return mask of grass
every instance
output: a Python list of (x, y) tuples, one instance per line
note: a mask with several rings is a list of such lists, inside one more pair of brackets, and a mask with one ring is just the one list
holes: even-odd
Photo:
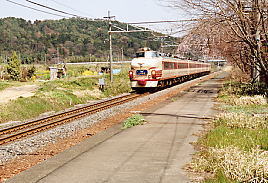
[(79, 98), (71, 93), (72, 92), (66, 91), (55, 90), (45, 94), (40, 93), (32, 97), (25, 98), (21, 97), (16, 100), (11, 101), (11, 102), (6, 105), (4, 105), (0, 106), (0, 121), (2, 122), (6, 122), (11, 120), (15, 121), (19, 121), (28, 119), (36, 117), (42, 113), (50, 111), (57, 111), (62, 110), (66, 108), (71, 107), (77, 104), (84, 103), (90, 98), (85, 97), (83, 98)]
[(69, 90), (75, 90), (73, 89), (84, 90), (93, 90), (93, 88), (97, 86), (98, 79), (96, 78), (87, 77), (83, 78), (73, 79), (68, 79), (51, 81), (44, 83), (44, 84), (40, 89), (40, 91), (50, 91), (59, 88), (65, 88)]
[(138, 115), (134, 115), (123, 122), (123, 127), (122, 127), (123, 129), (130, 128), (137, 125), (142, 125), (145, 121), (142, 115), (136, 114)]
[(110, 81), (108, 76), (107, 75), (105, 79), (106, 83), (105, 89), (103, 93), (106, 97), (111, 96), (113, 96), (124, 93), (127, 93), (131, 91), (129, 78), (128, 75), (128, 69), (122, 69), (122, 73), (121, 71), (120, 74), (114, 76), (112, 84)]
[(10, 85), (8, 82), (0, 81), (0, 91), (5, 89), (11, 86)]
[(268, 130), (266, 129), (262, 129), (256, 130), (248, 129), (234, 128), (234, 129), (227, 127), (224, 125), (220, 125), (214, 129), (209, 132), (206, 136), (201, 139), (199, 143), (207, 147), (222, 148), (233, 146), (237, 147), (242, 150), (249, 151), (253, 148), (259, 147), (264, 150), (268, 150)]
[(262, 86), (257, 86), (260, 88), (255, 88), (251, 85), (227, 82), (218, 96), (218, 101), (221, 103), (220, 109), (224, 111), (215, 118), (212, 122), (213, 128), (208, 131), (205, 135), (198, 140), (198, 144), (203, 148), (193, 160), (190, 166), (194, 171), (202, 173), (206, 172), (214, 174), (214, 178), (205, 180), (204, 183), (211, 183), (224, 182), (228, 183), (243, 182), (253, 182), (268, 181), (268, 110), (267, 97), (263, 97), (267, 94), (266, 88)]
[(233, 181), (228, 179), (224, 174), (224, 173), (220, 171), (219, 173), (218, 171), (215, 177), (216, 178), (209, 179), (204, 181), (204, 183), (238, 183), (237, 181)]
[[(109, 83), (108, 74), (103, 76), (106, 77), (106, 86), (104, 91), (102, 92), (98, 90), (98, 77), (77, 77), (79, 78), (68, 77), (63, 79), (38, 83), (40, 86), (36, 94), (32, 97), (24, 98), (22, 97), (12, 101), (4, 105), (0, 105), (0, 124), (9, 121), (20, 121), (38, 117), (40, 114), (51, 111), (55, 111), (56, 112), (68, 108), (73, 107), (74, 105), (86, 103), (90, 100), (94, 100), (99, 99), (105, 97), (117, 95), (123, 93), (130, 91), (130, 86), (128, 76), (128, 69), (126, 68), (118, 75), (114, 75), (114, 83)], [(0, 89), (8, 87), (14, 84), (7, 82), (0, 82)], [(76, 72), (84, 71), (86, 68), (82, 67), (78, 68)]]
[(266, 105), (259, 105), (255, 104), (243, 106), (244, 105), (227, 105), (225, 104), (221, 106), (221, 110), (222, 108), (225, 112), (226, 111), (238, 113), (253, 114), (268, 113), (268, 107), (267, 103)]
[[(258, 149), (253, 149), (248, 152), (243, 151), (236, 147), (231, 146), (226, 148), (209, 148), (206, 153), (207, 155), (206, 159), (195, 160), (197, 164), (201, 165), (201, 167), (205, 169), (215, 173), (215, 180), (223, 178), (231, 182), (267, 182), (268, 174), (268, 152)], [(222, 177), (221, 172), (223, 175)]]

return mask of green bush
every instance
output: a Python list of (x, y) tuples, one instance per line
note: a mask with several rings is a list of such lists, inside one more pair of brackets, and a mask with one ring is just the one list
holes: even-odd
[(144, 116), (137, 114), (139, 115), (134, 115), (123, 122), (123, 129), (129, 128), (137, 125), (142, 125), (145, 121), (143, 117)]
[(13, 52), (13, 56), (12, 54), (11, 58), (9, 58), (7, 67), (7, 71), (10, 76), (11, 79), (14, 80), (18, 81), (20, 78), (20, 72), (21, 74), (20, 70), (21, 60), (20, 61), (16, 53), (17, 52)]

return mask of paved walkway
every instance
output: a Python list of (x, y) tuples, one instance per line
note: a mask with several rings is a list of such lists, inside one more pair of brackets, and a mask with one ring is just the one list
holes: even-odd
[[(51, 183), (103, 183), (107, 182), (112, 183), (179, 183), (190, 182), (182, 168), (191, 160), (191, 156), (194, 152), (193, 148), (189, 143), (196, 140), (196, 136), (192, 135), (202, 129), (206, 119), (211, 117), (214, 113), (212, 109), (214, 104), (213, 99), (217, 94), (218, 89), (220, 85), (217, 79), (212, 79), (200, 85), (193, 87), (188, 91), (183, 92), (181, 96), (172, 99), (157, 106), (153, 109), (144, 112), (143, 114), (148, 122), (144, 125), (134, 127), (117, 133), (101, 143), (92, 145), (92, 139), (82, 143), (79, 148), (75, 147), (53, 159), (53, 158), (46, 163), (39, 165), (12, 179), (7, 182), (28, 182)], [(61, 165), (55, 168), (54, 164), (61, 162)], [(108, 134), (113, 132), (108, 130)], [(77, 155), (72, 157), (72, 153)]]

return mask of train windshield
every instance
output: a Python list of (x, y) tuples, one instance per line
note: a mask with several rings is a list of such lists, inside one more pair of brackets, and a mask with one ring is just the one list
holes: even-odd
[(160, 55), (155, 51), (148, 51), (144, 52), (140, 52), (136, 53), (136, 57), (138, 58), (139, 57), (152, 58), (157, 57)]
[(136, 55), (137, 59), (139, 57), (145, 57), (145, 52), (137, 52)]

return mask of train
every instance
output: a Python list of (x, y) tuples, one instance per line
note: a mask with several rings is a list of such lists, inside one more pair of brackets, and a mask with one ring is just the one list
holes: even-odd
[(136, 54), (136, 58), (131, 61), (131, 69), (129, 72), (129, 76), (132, 90), (141, 91), (147, 90), (146, 91), (158, 89), (163, 88), (174, 85), (178, 83), (204, 75), (211, 73), (211, 64), (207, 63), (183, 59), (169, 55), (164, 55), (156, 51), (153, 51), (148, 48), (144, 48), (139, 50)]

